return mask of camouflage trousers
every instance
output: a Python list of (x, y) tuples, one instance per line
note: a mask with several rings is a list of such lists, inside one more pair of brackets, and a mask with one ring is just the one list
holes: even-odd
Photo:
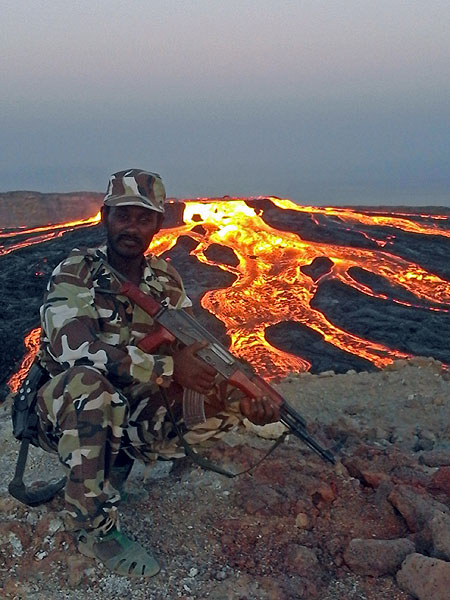
[[(97, 370), (88, 366), (76, 366), (54, 377), (41, 388), (38, 395), (38, 409), (41, 446), (46, 450), (56, 452), (68, 475), (65, 491), (65, 506), (75, 528), (98, 528), (105, 531), (118, 522), (117, 508), (120, 501), (120, 494), (111, 481), (111, 472), (120, 449), (124, 450), (129, 456), (148, 464), (158, 458), (171, 459), (186, 456), (169, 415), (166, 403), (157, 385), (137, 384), (122, 388), (116, 387)], [(165, 391), (174, 419), (183, 431), (185, 440), (194, 447), (210, 440), (220, 439), (242, 420), (237, 401), (232, 401), (234, 390), (222, 382), (216, 385), (211, 395), (211, 399), (226, 405), (226, 409), (187, 430), (183, 425), (182, 414), (182, 389), (174, 384)]]

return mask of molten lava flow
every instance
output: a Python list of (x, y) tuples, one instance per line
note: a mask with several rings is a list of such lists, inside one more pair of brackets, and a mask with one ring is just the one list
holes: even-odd
[[(270, 228), (244, 201), (188, 202), (184, 212), (185, 226), (159, 233), (151, 249), (157, 253), (170, 249), (180, 234), (188, 234), (200, 243), (192, 253), (202, 262), (212, 264), (203, 253), (212, 242), (232, 248), (239, 259), (239, 264), (236, 268), (225, 265), (218, 265), (239, 277), (230, 289), (209, 291), (202, 300), (202, 305), (224, 322), (232, 341), (231, 351), (251, 362), (264, 377), (282, 376), (291, 371), (305, 370), (310, 367), (306, 361), (273, 348), (264, 338), (264, 330), (270, 325), (289, 320), (303, 323), (322, 334), (325, 340), (341, 349), (363, 357), (380, 367), (405, 354), (363, 339), (335, 326), (319, 311), (312, 309), (310, 303), (317, 289), (318, 282), (314, 282), (300, 270), (301, 266), (310, 264), (316, 257), (325, 256), (334, 262), (331, 271), (322, 277), (338, 279), (366, 294), (384, 298), (348, 276), (348, 268), (358, 266), (386, 278), (416, 295), (418, 299), (450, 304), (450, 287), (448, 282), (428, 273), (419, 266), (384, 252), (302, 241), (299, 235)], [(279, 207), (304, 210), (291, 202), (284, 200)], [(204, 233), (189, 231), (194, 225), (203, 225)]]
[[(447, 310), (450, 303), (450, 283), (420, 267), (385, 251), (386, 241), (378, 241), (383, 250), (360, 249), (334, 244), (305, 241), (297, 234), (274, 229), (265, 223), (243, 199), (199, 199), (185, 202), (184, 225), (160, 232), (153, 240), (151, 252), (160, 254), (172, 248), (180, 235), (188, 235), (199, 243), (191, 253), (201, 262), (215, 265), (235, 275), (237, 279), (231, 287), (208, 291), (202, 299), (202, 306), (223, 321), (231, 341), (231, 351), (252, 363), (260, 374), (267, 379), (283, 376), (292, 371), (305, 371), (311, 366), (306, 360), (281, 351), (271, 346), (265, 339), (265, 328), (284, 321), (297, 321), (320, 333), (326, 341), (338, 348), (364, 358), (381, 367), (406, 354), (364, 339), (332, 324), (323, 313), (311, 307), (311, 301), (323, 279), (339, 280), (364, 294), (380, 298), (385, 296), (356, 281), (349, 273), (350, 267), (359, 267), (384, 278), (414, 295), (419, 306), (424, 300), (433, 304), (432, 310)], [(331, 215), (351, 224), (374, 225), (428, 235), (450, 236), (450, 232), (441, 228), (433, 222), (449, 218), (438, 215), (375, 214), (340, 208), (301, 207), (288, 200), (271, 199), (280, 209), (307, 212), (313, 215)], [(211, 244), (219, 244), (233, 249), (239, 261), (236, 267), (214, 263), (207, 258), (207, 250)], [(309, 265), (318, 257), (326, 257), (332, 261), (330, 269), (316, 282), (302, 272), (301, 267)], [(409, 304), (400, 298), (393, 298), (394, 303)], [(97, 216), (88, 223), (99, 221)], [(66, 224), (66, 230), (75, 224)]]
[(35, 328), (28, 333), (24, 340), (24, 344), (27, 351), (21, 362), (19, 369), (10, 378), (7, 383), (12, 392), (16, 392), (20, 386), (21, 383), (25, 377), (31, 365), (38, 350), (40, 334), (41, 328)]
[[(62, 236), (66, 232), (79, 227), (83, 227), (95, 225), (100, 221), (100, 211), (96, 216), (86, 219), (60, 224), (52, 224), (30, 229), (21, 229), (10, 232), (2, 232), (0, 229), (0, 239), (4, 239), (20, 237), (20, 241), (14, 242), (7, 247), (0, 243), (0, 256), (4, 255), (21, 248), (40, 243)], [(23, 235), (26, 238), (22, 239)]]
[(298, 206), (289, 200), (272, 197), (269, 199), (277, 206), (284, 209), (295, 210), (301, 212), (306, 212), (312, 215), (317, 214), (322, 214), (339, 217), (343, 221), (373, 226), (376, 225), (398, 229), (409, 232), (425, 235), (441, 235), (446, 237), (450, 237), (450, 231), (439, 228), (436, 224), (427, 225), (427, 224), (415, 222), (411, 218), (420, 218), (426, 220), (448, 220), (448, 216), (436, 215), (428, 215), (409, 213), (391, 213), (387, 214), (367, 212), (359, 212), (350, 208)]

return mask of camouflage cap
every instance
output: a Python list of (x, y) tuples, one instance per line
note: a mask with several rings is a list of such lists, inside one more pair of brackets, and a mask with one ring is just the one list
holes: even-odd
[(164, 213), (165, 189), (161, 178), (158, 174), (137, 169), (128, 169), (111, 175), (104, 201), (105, 206), (116, 206), (133, 205), (142, 206), (160, 213)]

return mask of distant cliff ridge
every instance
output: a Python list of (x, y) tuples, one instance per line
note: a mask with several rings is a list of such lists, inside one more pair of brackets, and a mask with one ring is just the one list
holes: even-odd
[(91, 217), (97, 214), (103, 201), (104, 194), (95, 192), (47, 193), (43, 193), (31, 191), (13, 191), (0, 194), (0, 228), (15, 228), (23, 226), (32, 227), (54, 223), (54, 224), (83, 219)]

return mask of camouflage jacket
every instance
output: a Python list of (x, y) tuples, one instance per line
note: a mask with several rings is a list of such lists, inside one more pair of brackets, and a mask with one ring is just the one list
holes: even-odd
[[(139, 341), (151, 332), (155, 325), (151, 317), (127, 298), (118, 294), (120, 282), (111, 271), (107, 262), (106, 245), (98, 248), (74, 249), (67, 258), (56, 267), (51, 276), (41, 310), (41, 344), (39, 354), (40, 362), (53, 376), (74, 365), (89, 365), (101, 371), (116, 385), (123, 386), (138, 382), (153, 382), (167, 387), (172, 380), (173, 364), (169, 348), (158, 349), (162, 354), (149, 354), (137, 348)], [(181, 278), (174, 268), (164, 260), (151, 256), (146, 258), (140, 287), (142, 291), (168, 303), (170, 308), (183, 308), (193, 305), (185, 292)]]

